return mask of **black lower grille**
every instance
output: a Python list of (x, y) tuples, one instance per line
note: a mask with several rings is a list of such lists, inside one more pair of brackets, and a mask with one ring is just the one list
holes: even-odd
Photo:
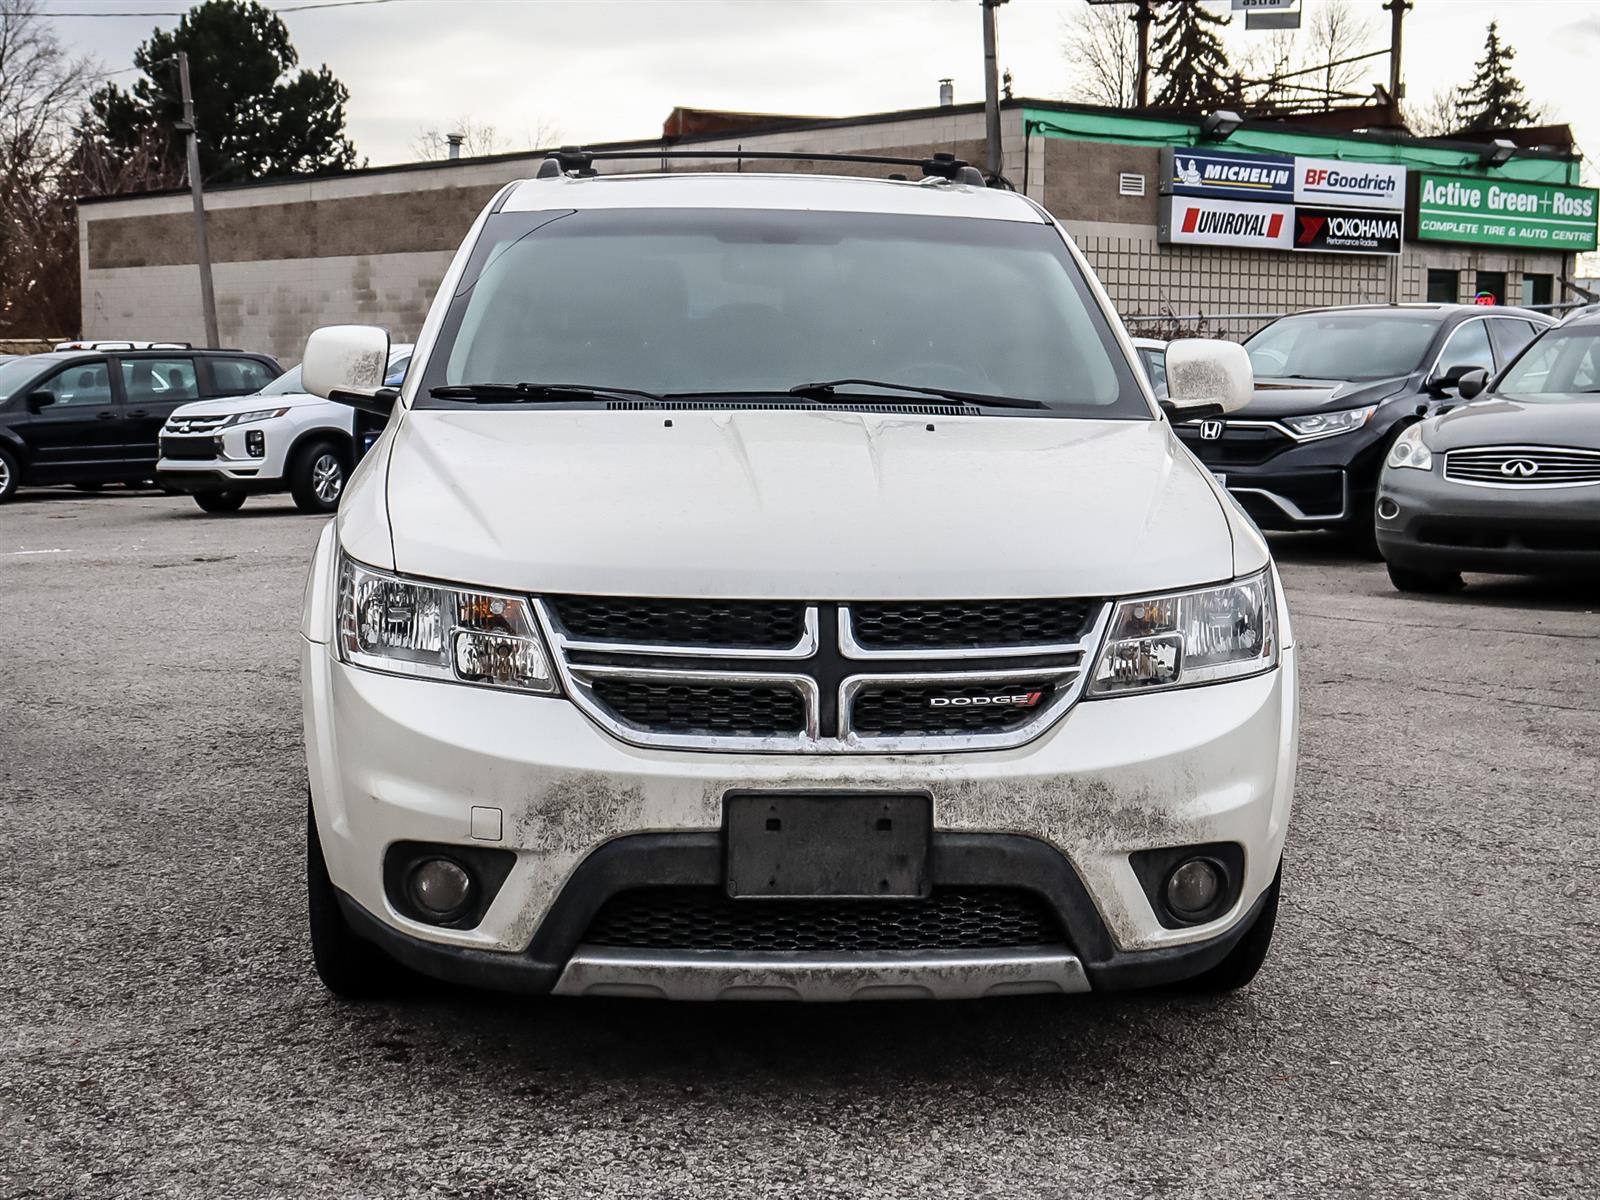
[(685, 734), (703, 733), (746, 736), (791, 735), (805, 732), (805, 708), (800, 694), (787, 687), (758, 684), (667, 683), (621, 678), (594, 680), (590, 687), (598, 700), (625, 722), (652, 731)]
[(864, 603), (850, 605), (854, 636), (862, 646), (872, 649), (953, 649), (1073, 643), (1087, 631), (1099, 606), (1094, 601), (1079, 599), (1027, 599), (986, 601)]
[(1600, 555), (1600, 525), (1587, 523), (1514, 524), (1475, 520), (1434, 520), (1419, 524), (1415, 536), (1419, 542), (1431, 545), (1491, 550), (1520, 549), (1550, 552), (1588, 552)]
[(160, 449), (162, 457), (175, 460), (214, 460), (218, 455), (215, 444), (211, 437), (193, 437), (185, 438), (164, 437), (160, 438)]
[(877, 685), (864, 688), (854, 698), (851, 713), (851, 728), (861, 736), (934, 736), (1005, 731), (1025, 726), (1049, 701), (1051, 686), (1038, 682), (1019, 683), (984, 683), (960, 686), (944, 685), (915, 686)]
[(805, 605), (787, 601), (716, 601), (568, 595), (546, 598), (559, 623), (575, 638), (684, 646), (784, 649), (794, 646), (803, 635)]
[(1021, 889), (993, 887), (937, 888), (927, 900), (765, 899), (734, 900), (714, 886), (639, 888), (619, 893), (606, 903), (591, 924), (583, 941), (599, 946), (749, 952), (822, 952), (861, 953), (1004, 948), (1064, 944), (1065, 938), (1054, 915), (1036, 895)]
[(1211, 467), (1246, 466), (1264, 463), (1297, 444), (1285, 434), (1271, 427), (1227, 427), (1220, 439), (1202, 440), (1197, 426), (1179, 426), (1177, 431), (1181, 440), (1202, 462)]

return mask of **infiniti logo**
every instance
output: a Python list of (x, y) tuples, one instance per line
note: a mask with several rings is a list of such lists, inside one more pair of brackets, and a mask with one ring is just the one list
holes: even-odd
[(1513, 458), (1505, 460), (1500, 466), (1500, 472), (1503, 476), (1528, 478), (1536, 475), (1540, 468), (1535, 461), (1525, 458)]
[(1199, 432), (1201, 440), (1219, 440), (1224, 430), (1224, 423), (1219, 420), (1205, 420), (1200, 423)]

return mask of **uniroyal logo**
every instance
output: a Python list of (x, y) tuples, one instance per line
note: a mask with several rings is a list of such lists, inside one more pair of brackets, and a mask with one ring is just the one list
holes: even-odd
[(1037, 706), (1043, 695), (1042, 690), (1024, 693), (971, 696), (943, 696), (930, 698), (929, 707), (966, 707), (991, 706), (1029, 708)]
[(1281, 213), (1259, 213), (1240, 211), (1218, 210), (1197, 206), (1187, 208), (1181, 229), (1186, 234), (1213, 235), (1275, 239), (1281, 233), (1283, 218)]

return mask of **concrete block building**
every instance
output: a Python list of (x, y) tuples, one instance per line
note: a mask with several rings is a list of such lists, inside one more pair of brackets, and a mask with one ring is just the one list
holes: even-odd
[[(1502, 143), (1418, 139), (1399, 131), (1346, 132), (1248, 119), (1222, 137), (1197, 120), (1021, 99), (1004, 102), (1002, 114), (1003, 176), (1062, 219), (1096, 268), (1130, 326), (1153, 332), (1196, 327), (1237, 337), (1260, 325), (1267, 314), (1326, 304), (1403, 300), (1468, 300), (1485, 292), (1500, 303), (1558, 303), (1581, 251), (1595, 248), (1592, 192), (1588, 219), (1509, 227), (1495, 213), (1429, 207), (1418, 199), (1426, 180), (1468, 180), (1532, 207), (1583, 203), (1578, 157), (1562, 127)], [(206, 202), (221, 342), (297, 361), (307, 333), (321, 324), (352, 322), (386, 325), (397, 342), (415, 336), (455, 247), (478, 211), (502, 183), (532, 175), (545, 154), (533, 152), (365, 169), (335, 176), (275, 180), (208, 190)], [(1340, 252), (1289, 249), (1277, 224), (1276, 244), (1206, 244), (1189, 238), (1170, 218), (1199, 162), (1227, 166), (1236, 157), (1306, 174), (1282, 163), (1323, 162), (1408, 178), (1409, 195), (1388, 200), (1397, 223), (1404, 203), (1405, 234), (1369, 253), (1353, 242)], [(86, 200), (79, 210), (83, 337), (204, 340), (190, 203), (187, 191)], [(676, 110), (659, 137), (606, 147), (649, 151), (674, 148), (729, 152), (711, 163), (597, 162), (598, 170), (796, 169), (886, 174), (895, 168), (812, 163), (740, 164), (739, 150), (890, 154), (918, 158), (947, 151), (978, 165), (985, 161), (982, 105), (946, 106), (833, 120)], [(1308, 211), (1247, 197), (1214, 201), (1230, 222), (1256, 226), (1258, 213)]]

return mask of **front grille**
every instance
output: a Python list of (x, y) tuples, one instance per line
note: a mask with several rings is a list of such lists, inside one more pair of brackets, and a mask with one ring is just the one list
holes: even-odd
[(1034, 682), (955, 686), (945, 685), (916, 686), (873, 684), (863, 686), (853, 699), (850, 724), (855, 733), (864, 736), (938, 736), (1003, 731), (1023, 727), (1037, 715), (1038, 707), (1047, 703), (1052, 686), (1043, 680)]
[(210, 437), (174, 437), (162, 436), (160, 440), (160, 448), (162, 457), (175, 460), (213, 460), (219, 456), (214, 440)]
[(1241, 425), (1226, 423), (1219, 439), (1205, 440), (1200, 437), (1200, 424), (1177, 426), (1177, 431), (1184, 444), (1205, 464), (1212, 467), (1247, 466), (1263, 463), (1298, 444), (1278, 427), (1270, 425)]
[(860, 645), (875, 650), (989, 648), (1068, 643), (1077, 641), (1088, 627), (1098, 606), (1094, 602), (1080, 599), (1031, 599), (994, 601), (859, 603), (849, 606), (855, 638)]
[(746, 683), (650, 682), (637, 679), (602, 677), (590, 684), (594, 694), (611, 712), (639, 729), (669, 733), (722, 735), (754, 737), (802, 734), (805, 729), (805, 705), (799, 693), (790, 687)]
[(992, 887), (936, 888), (927, 900), (777, 899), (731, 899), (721, 888), (705, 886), (638, 888), (616, 894), (600, 909), (583, 940), (597, 946), (753, 953), (871, 953), (1027, 947), (1065, 944), (1065, 938), (1055, 917), (1037, 896), (1021, 889)]
[(1518, 550), (1590, 554), (1600, 558), (1600, 529), (1594, 524), (1577, 522), (1557, 523), (1525, 523), (1466, 520), (1433, 519), (1418, 524), (1415, 536), (1423, 544), (1457, 548), (1488, 550)]
[(805, 605), (793, 602), (669, 600), (595, 596), (554, 596), (546, 601), (565, 630), (577, 639), (713, 648), (724, 647), (783, 649), (796, 645), (803, 633)]
[(1447, 451), (1444, 463), (1444, 478), (1458, 482), (1507, 486), (1553, 487), (1600, 483), (1600, 451), (1553, 447), (1485, 447)]

